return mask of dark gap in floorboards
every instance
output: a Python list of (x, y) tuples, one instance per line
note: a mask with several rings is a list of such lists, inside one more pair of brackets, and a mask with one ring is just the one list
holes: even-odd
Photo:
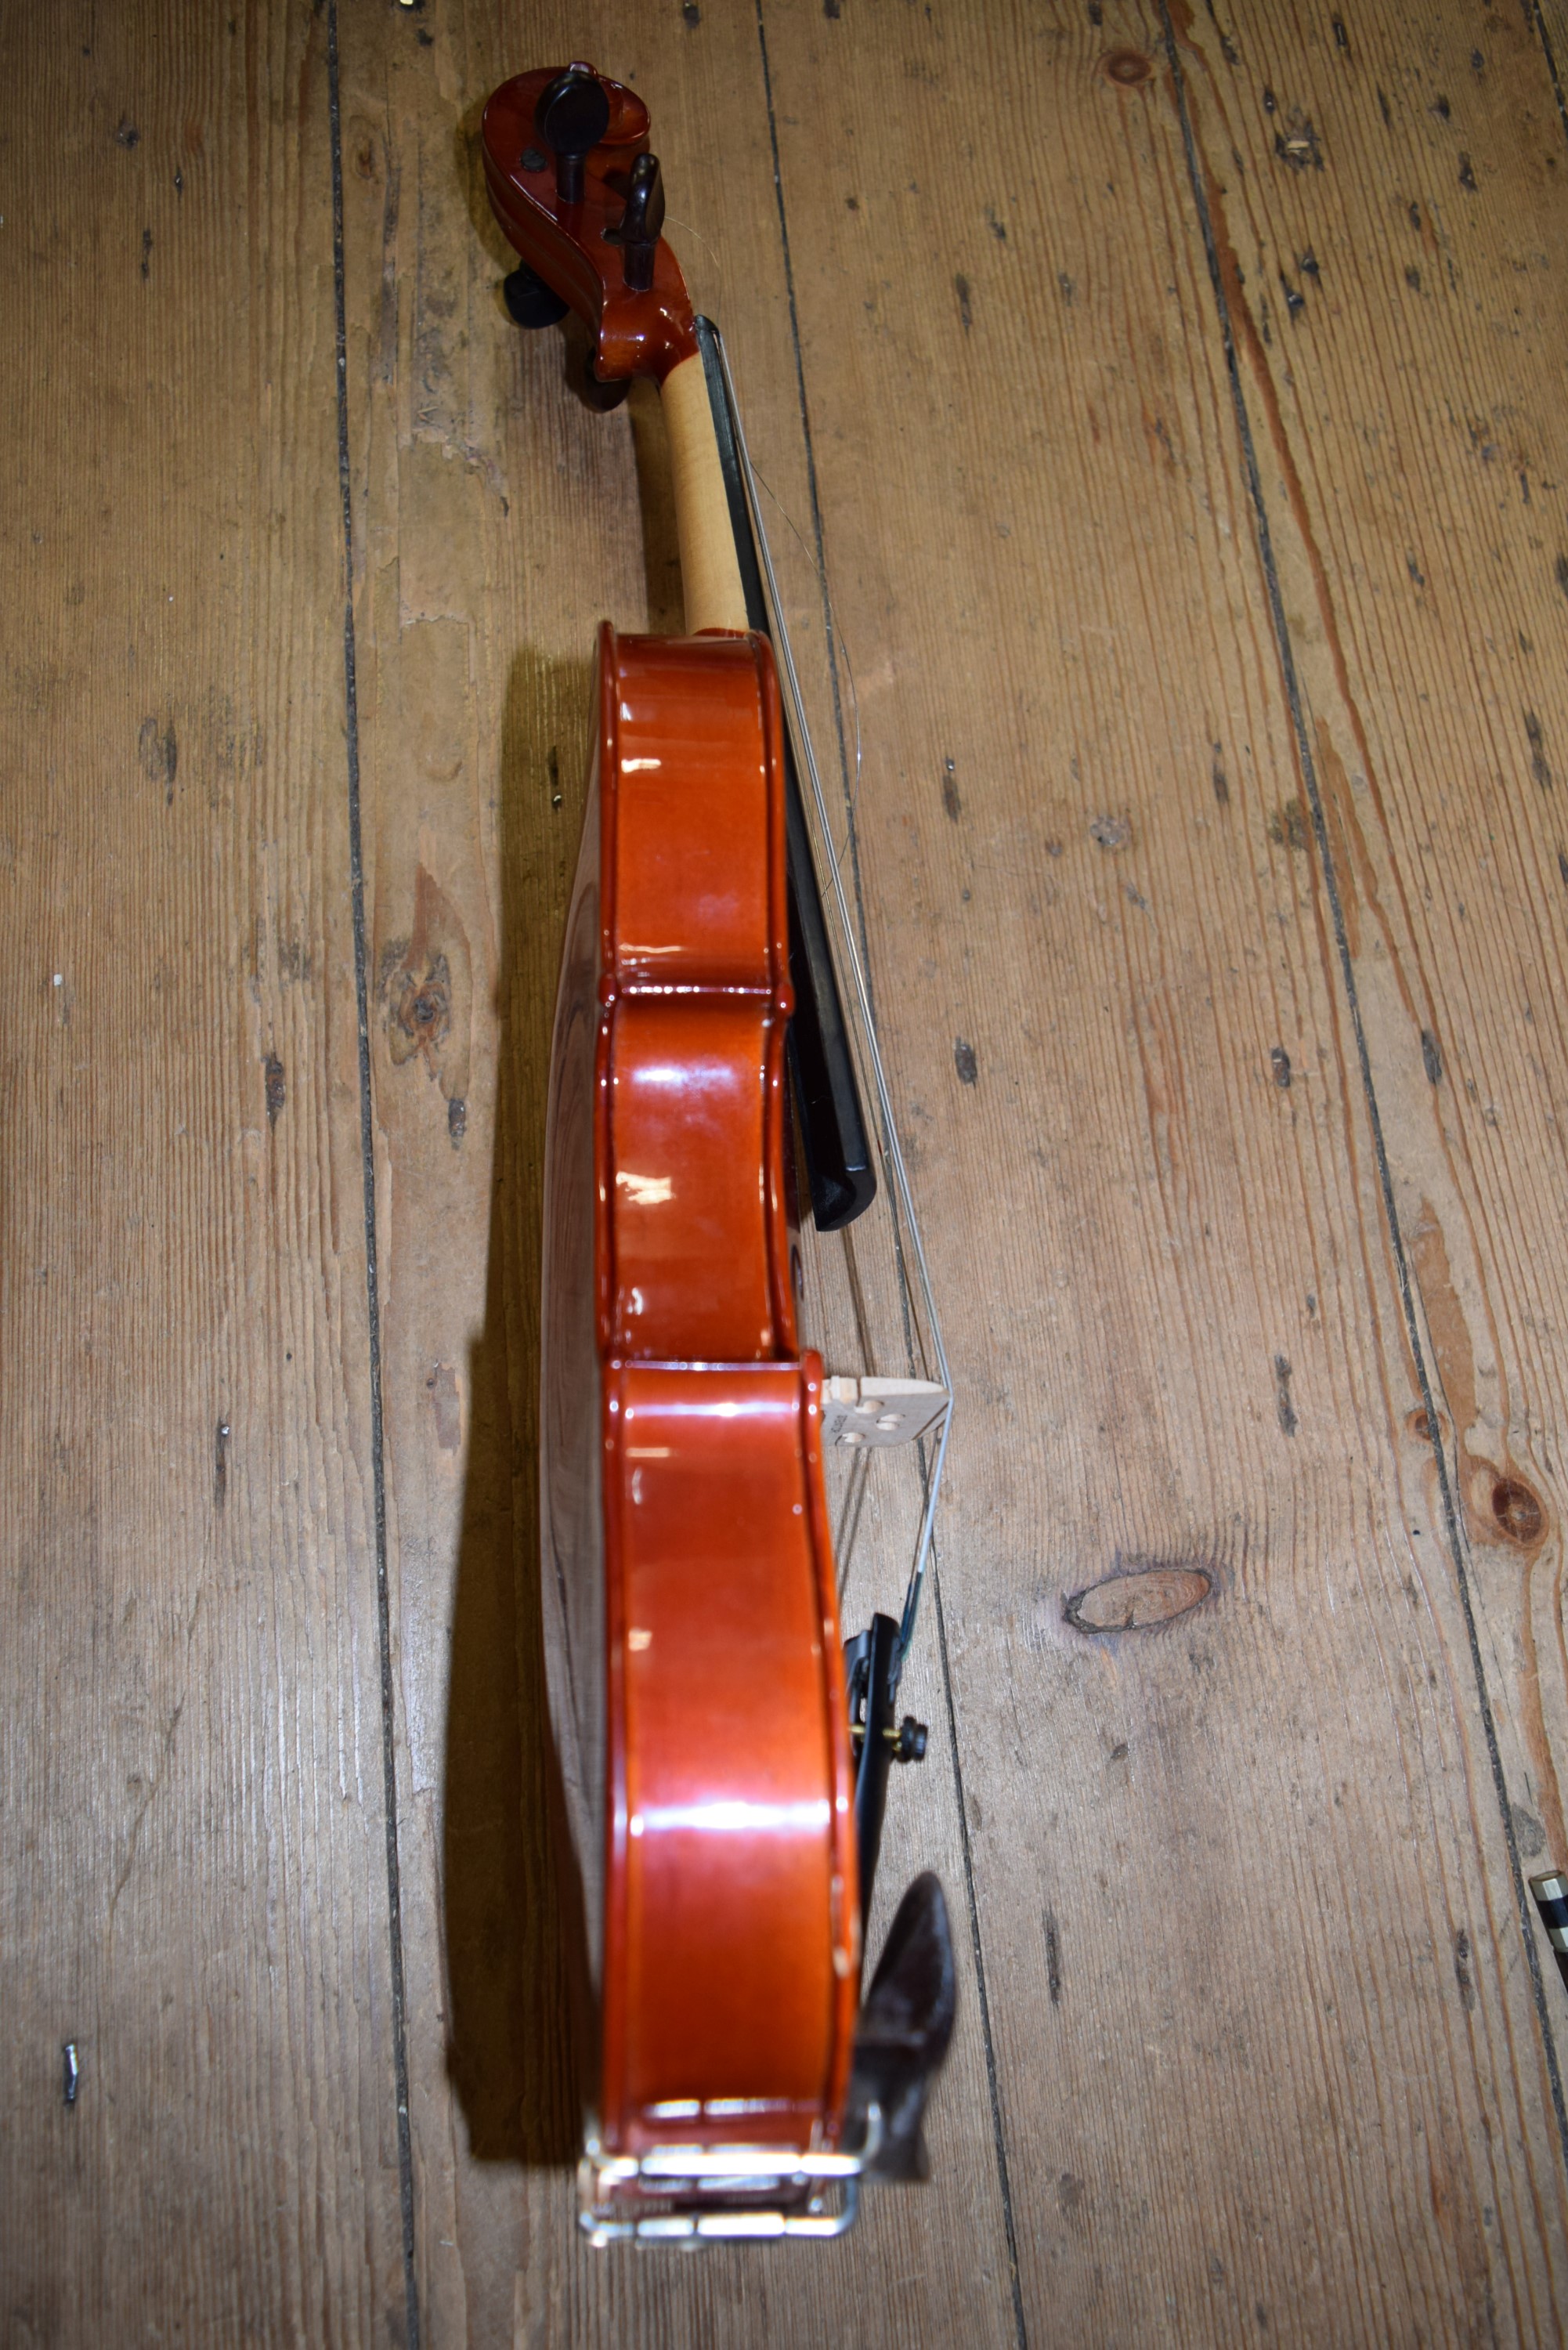
[(420, 2313), (416, 2277), (413, 2176), (410, 2116), (389, 1597), (374, 1153), (355, 628), (351, 474), (348, 435), (343, 179), (337, 0), (328, 0), (327, 16), (337, 374), (337, 447), (344, 548), (344, 656), (349, 854), (358, 1033), (376, 1566), (394, 2074), (408, 2350), (420, 2350)]
[(1560, 120), (1568, 138), (1568, 97), (1565, 93), (1551, 36), (1545, 20), (1541, 0), (1530, 0), (1529, 14), (1540, 44), (1552, 84)]
[[(806, 462), (814, 547), (829, 666), (841, 784), (847, 814), (847, 837), (857, 925), (867, 1001), (874, 1021), (875, 1005), (856, 821), (857, 790), (852, 792), (839, 671), (838, 644), (827, 587), (823, 523), (815, 458), (805, 390), (803, 355), (763, 0), (755, 0), (755, 18), (769, 130), (771, 160), (786, 287), (799, 417)], [(940, 1664), (950, 1732), (965, 1879), (965, 1892), (979, 1999), (995, 2156), (1008, 2254), (1012, 2308), (1018, 2350), (1027, 2350), (1027, 2334), (1022, 2296), (1014, 2212), (1001, 2111), (998, 2072), (991, 2018), (971, 1841), (963, 1804), (962, 1771), (946, 1630), (933, 1555), (931, 1579), (937, 1619)], [(890, 1201), (900, 1274), (906, 1274), (900, 1206), (896, 1197)], [(913, 1337), (905, 1302), (906, 1343), (913, 1352)], [(921, 1455), (922, 1502), (928, 1472)]]
[(939, 1575), (933, 1558), (931, 1580), (943, 1684), (947, 1693), (951, 1761), (964, 1866), (966, 1896), (979, 2002), (996, 2158), (1007, 2247), (1015, 2331), (1019, 2350), (1027, 2350), (1028, 2338), (1023, 2301), (1013, 2204), (1002, 2118), (999, 2080), (990, 2009), (955, 1710), (952, 1703), (948, 1640)]

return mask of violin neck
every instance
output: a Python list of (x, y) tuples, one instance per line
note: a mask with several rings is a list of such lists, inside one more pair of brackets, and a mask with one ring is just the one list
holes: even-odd
[(670, 455), (687, 632), (692, 636), (708, 629), (745, 630), (749, 623), (729, 503), (702, 357), (699, 350), (678, 363), (662, 383), (661, 399)]

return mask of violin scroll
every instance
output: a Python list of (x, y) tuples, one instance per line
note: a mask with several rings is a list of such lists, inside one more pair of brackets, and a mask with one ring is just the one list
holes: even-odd
[(493, 211), (523, 265), (507, 282), (507, 305), (521, 325), (544, 326), (574, 310), (589, 330), (591, 374), (603, 385), (647, 374), (662, 387), (676, 368), (698, 353), (692, 307), (679, 264), (662, 236), (664, 192), (658, 160), (649, 152), (649, 110), (636, 93), (578, 62), (520, 75), (495, 90), (485, 109), (481, 135), (487, 187)]

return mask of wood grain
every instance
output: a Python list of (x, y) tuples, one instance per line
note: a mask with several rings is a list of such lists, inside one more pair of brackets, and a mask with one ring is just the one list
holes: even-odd
[[(1557, 1987), (1519, 1900), (1521, 1868), (1565, 1859), (1561, 1630), (1567, 570), (1560, 4), (1497, 9), (603, 1), (501, 22), (452, 0), (342, 24), (339, 149), (415, 2266), (422, 2339), (439, 2344), (1553, 2341), (1565, 2326), (1565, 2196)], [(352, 938), (327, 42), (332, 9), (70, 8), (7, 31), (0, 270), (12, 397), (0, 674), (0, 925), (22, 1014), (5, 1044), (7, 2142), (1, 2334), (20, 2342), (402, 2339), (403, 2322)], [(699, 307), (725, 328), (818, 723), (835, 754), (885, 1043), (961, 1387), (936, 1586), (907, 1701), (933, 1725), (890, 1817), (878, 1906), (924, 1861), (952, 1899), (962, 1950), (959, 2036), (933, 2117), (929, 2188), (873, 2198), (859, 2232), (823, 2255), (620, 2261), (579, 2247), (571, 2225), (570, 1961), (552, 1892), (556, 1829), (540, 1686), (534, 1479), (543, 1079), (563, 906), (581, 808), (592, 626), (679, 627), (680, 581), (659, 409), (588, 413), (568, 381), (582, 348), (506, 322), (477, 159), (478, 116), (499, 79), (583, 53), (636, 84), (652, 113)], [(880, 1502), (851, 1585), (885, 1605), (900, 1508)], [(82, 2056), (78, 2101), (60, 2099), (60, 2043)]]
[[(5, 1038), (3, 1608), (5, 2003), (0, 2335), (16, 2345), (400, 2340), (403, 2298), (390, 2012), (352, 938), (348, 921), (330, 175), (323, 20), (306, 5), (234, 12), (66, 5), (7, 20), (0, 206), (7, 452), (0, 506), (0, 938), (14, 1011)], [(61, 2043), (79, 2052), (76, 2104), (63, 2102)]]
[[(985, 1399), (959, 1435), (944, 1566), (960, 1743), (973, 1799), (976, 1898), (997, 1992), (998, 2051), (1029, 2328), (1051, 2338), (1229, 2338), (1263, 2323), (1299, 2339), (1553, 2333), (1563, 2224), (1561, 2145), (1465, 1622), (1411, 1421), (1423, 1399), (1407, 1352), (1355, 1035), (1311, 839), (1188, 161), (1157, 18), (992, 16), (965, 30), (873, 10), (832, 21), (803, 9), (769, 15), (784, 183), (817, 229), (797, 278), (806, 389), (832, 382), (834, 432), (817, 438), (829, 573), (858, 665), (871, 764), (861, 797), (862, 872), (879, 959), (928, 972), (947, 1016), (920, 1020), (900, 993), (887, 1024), (947, 1295), (971, 1302), (955, 1332), (961, 1391)], [(1211, 1595), (1168, 1624), (1079, 1632), (1064, 1606), (1110, 1577), (1176, 1586), (1200, 1568)], [(1441, 663), (1422, 682), (1435, 701), (1458, 690)]]
[[(421, 2276), (431, 2338), (489, 2343), (510, 2323), (519, 2341), (800, 2340), (840, 2330), (848, 2277), (869, 2279), (857, 2341), (1011, 2340), (1013, 2312), (972, 1976), (966, 1961), (963, 2031), (934, 2135), (940, 2182), (927, 2195), (881, 2198), (853, 2243), (783, 2270), (743, 2254), (628, 2266), (587, 2254), (574, 2238), (570, 2176), (577, 2125), (567, 2087), (566, 2004), (554, 1909), (539, 1650), (535, 1467), (542, 1116), (555, 972), (587, 770), (592, 630), (603, 613), (622, 628), (680, 627), (680, 576), (656, 394), (607, 419), (587, 412), (563, 379), (560, 338), (519, 336), (498, 298), (506, 252), (487, 219), (475, 146), (479, 109), (493, 84), (530, 60), (472, 25), (444, 26), (431, 45), (391, 16), (345, 39), (347, 239), (356, 467), (365, 484), (367, 567), (358, 614), (377, 970), (386, 974), (375, 1075), (385, 1240), (387, 1405), (411, 1809), (405, 1835)], [(707, 65), (683, 133), (656, 77), (667, 53), (654, 10), (612, 19), (597, 47), (660, 108), (666, 170), (688, 195), (720, 116), (740, 95), (754, 125), (767, 121), (751, 33)], [(892, 1887), (934, 1854), (962, 1902), (950, 1747), (921, 1792), (936, 1820), (890, 1822), (886, 1872)], [(766, 161), (752, 157), (748, 208), (774, 333), (788, 329), (768, 227)], [(946, 1736), (928, 1657), (910, 1699)], [(708, 159), (711, 217), (735, 150)]]
[[(1303, 803), (1320, 811), (1386, 1151), (1393, 1211), (1419, 1329), (1424, 1401), (1441, 1423), (1427, 1499), (1473, 1604), (1520, 1861), (1539, 1867), (1568, 1847), (1561, 1776), (1568, 1721), (1568, 1663), (1562, 1635), (1562, 1461), (1567, 1405), (1560, 1337), (1568, 1312), (1557, 1240), (1568, 1201), (1561, 1124), (1568, 1069), (1561, 1014), (1568, 826), (1560, 809), (1562, 743), (1568, 741), (1568, 443), (1558, 395), (1568, 304), (1554, 257), (1568, 206), (1558, 188), (1568, 157), (1548, 66), (1531, 24), (1459, 7), (1422, 43), (1401, 39), (1397, 17), (1324, 49), (1289, 11), (1260, 13), (1228, 62), (1207, 36), (1193, 41), (1191, 90), (1215, 238), (1258, 442), (1260, 492), (1287, 612), (1302, 718)], [(1277, 144), (1279, 121), (1311, 131), (1305, 168)]]

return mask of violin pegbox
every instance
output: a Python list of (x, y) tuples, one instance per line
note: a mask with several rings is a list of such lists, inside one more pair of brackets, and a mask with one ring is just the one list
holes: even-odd
[(556, 323), (571, 311), (583, 319), (592, 337), (590, 373), (603, 390), (645, 373), (659, 382), (697, 348), (691, 306), (679, 265), (661, 236), (666, 201), (659, 161), (649, 151), (649, 114), (640, 97), (582, 62), (521, 75), (494, 92), (484, 111), (482, 138), (487, 188), (497, 220), (520, 257), (520, 266), (504, 283), (508, 308), (518, 324), (534, 329)]

